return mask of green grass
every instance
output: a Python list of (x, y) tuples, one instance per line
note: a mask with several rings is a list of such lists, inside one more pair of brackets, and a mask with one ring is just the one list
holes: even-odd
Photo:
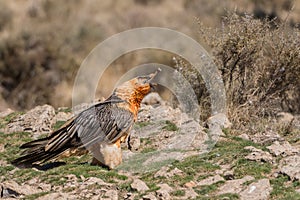
[(53, 126), (54, 131), (55, 130), (59, 129), (62, 125), (64, 125), (66, 121), (57, 121)]
[(50, 193), (51, 192), (39, 192), (41, 193), (37, 193), (30, 195), (26, 195), (24, 199), (29, 200), (34, 200), (38, 198), (46, 195)]
[(224, 181), (219, 181), (219, 182), (209, 185), (205, 185), (195, 188), (195, 192), (196, 192), (200, 195), (206, 195), (211, 193), (217, 190), (218, 187), (224, 183)]
[(250, 161), (246, 159), (242, 158), (236, 161), (234, 165), (234, 170), (235, 178), (241, 178), (247, 175), (253, 176), (255, 179), (259, 179), (269, 176), (267, 175), (271, 173), (272, 166), (270, 163), (260, 162)]
[(57, 109), (56, 113), (61, 112), (69, 113), (72, 112), (72, 108), (62, 108), (58, 110)]
[(176, 131), (180, 129), (176, 126), (177, 125), (172, 122), (168, 120), (166, 120), (165, 123), (166, 125), (161, 129), (169, 131)]
[(24, 112), (14, 112), (8, 115), (3, 118), (0, 118), (0, 128), (4, 128), (11, 120), (17, 116), (24, 114)]
[(275, 178), (270, 180), (271, 185), (273, 189), (271, 193), (271, 199), (278, 200), (296, 200), (300, 199), (300, 194), (295, 191), (295, 188), (298, 187), (298, 189), (300, 184), (299, 181), (294, 181), (296, 182), (291, 183), (288, 176), (284, 175), (279, 175), (279, 176)]
[(157, 149), (153, 147), (147, 147), (143, 149), (142, 149), (141, 153), (148, 153), (156, 151)]
[(171, 195), (176, 196), (185, 196), (185, 191), (183, 190), (177, 190), (172, 192), (171, 191)]
[(137, 122), (133, 125), (136, 127), (142, 128), (148, 126), (152, 124), (153, 123), (149, 122), (145, 121), (146, 122)]
[(200, 172), (212, 172), (220, 168), (218, 165), (208, 162), (200, 156), (192, 156), (187, 158), (182, 161), (175, 161), (173, 164), (174, 167), (176, 167), (181, 170), (190, 175), (195, 175)]
[(240, 199), (238, 194), (227, 193), (225, 194), (220, 195), (215, 199), (226, 200), (224, 199), (229, 200), (236, 200)]
[(16, 158), (17, 157), (19, 152), (20, 152), (19, 146), (24, 143), (31, 141), (31, 134), (27, 132), (18, 132), (14, 133), (7, 134), (3, 133), (0, 133), (0, 144), (4, 145), (5, 149), (5, 151), (0, 153), (0, 156), (2, 160), (5, 160), (9, 162)]

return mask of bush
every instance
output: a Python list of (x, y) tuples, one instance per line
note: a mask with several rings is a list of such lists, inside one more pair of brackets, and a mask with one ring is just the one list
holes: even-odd
[[(1, 87), (3, 88), (2, 95), (11, 105), (15, 105), (18, 109), (23, 109), (34, 106), (39, 104), (50, 103), (50, 97), (53, 95), (55, 86), (65, 79), (70, 80), (71, 76), (70, 69), (76, 65), (72, 58), (66, 55), (59, 43), (53, 41), (51, 34), (46, 34), (40, 35), (24, 32), (14, 36), (4, 39), (0, 43), (0, 73)], [(69, 77), (65, 75), (69, 73)]]
[[(201, 35), (212, 49), (212, 53), (222, 75), (226, 91), (229, 114), (230, 119), (237, 128), (245, 125), (251, 120), (259, 120), (263, 117), (272, 117), (279, 111), (286, 111), (294, 113), (300, 113), (300, 30), (288, 27), (284, 24), (274, 24), (274, 21), (262, 20), (255, 19), (251, 16), (240, 16), (236, 14), (229, 14), (224, 19), (222, 29), (213, 30), (204, 26), (199, 22)], [(194, 84), (194, 80), (190, 79), (190, 83), (197, 87), (202, 87), (199, 82)], [(188, 73), (193, 74), (190, 68)]]

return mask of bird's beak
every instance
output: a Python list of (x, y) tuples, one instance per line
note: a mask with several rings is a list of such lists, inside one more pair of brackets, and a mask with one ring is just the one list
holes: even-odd
[(154, 83), (151, 83), (150, 82), (152, 81), (161, 70), (159, 67), (154, 73), (148, 75), (149, 79), (148, 77), (147, 83), (148, 82), (151, 84), (149, 85), (158, 85)]
[(151, 83), (151, 82), (161, 70), (159, 67), (154, 73), (148, 75), (149, 77), (148, 81), (150, 85), (151, 90), (152, 92), (155, 91), (155, 87), (158, 85), (155, 83)]

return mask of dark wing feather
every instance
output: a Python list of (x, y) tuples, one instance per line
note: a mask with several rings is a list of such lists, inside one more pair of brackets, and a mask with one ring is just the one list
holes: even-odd
[[(83, 144), (83, 146), (88, 147), (96, 143), (103, 141), (110, 143), (114, 143), (124, 135), (127, 131), (128, 133), (134, 122), (133, 114), (129, 111), (123, 108), (119, 108), (117, 104), (111, 104), (104, 107), (103, 106), (99, 107), (95, 107), (95, 109), (89, 111), (97, 113), (91, 115), (97, 117), (93, 118), (90, 118), (89, 127), (88, 129), (82, 129), (82, 131), (79, 131), (78, 134)], [(85, 113), (81, 113), (83, 114), (80, 118), (80, 120), (86, 119), (84, 118)]]
[(82, 112), (65, 127), (55, 135), (54, 133), (46, 146), (46, 151), (55, 151), (61, 148), (67, 144), (73, 143), (74, 147), (89, 147), (89, 146), (99, 142), (105, 141), (109, 143), (113, 143), (123, 136), (124, 133), (129, 131), (134, 122), (133, 118), (133, 114), (129, 111), (123, 108), (118, 107), (119, 103), (107, 103), (103, 104), (98, 104)]

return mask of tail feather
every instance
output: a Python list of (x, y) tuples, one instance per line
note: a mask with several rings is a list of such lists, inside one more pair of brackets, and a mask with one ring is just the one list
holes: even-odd
[(60, 151), (48, 152), (50, 151), (45, 151), (45, 147), (47, 144), (49, 140), (49, 138), (45, 138), (41, 139), (26, 143), (21, 146), (21, 148), (27, 148), (22, 152), (22, 156), (12, 161), (12, 164), (18, 167), (24, 168), (25, 167), (30, 167), (34, 165), (34, 164), (38, 164), (43, 163), (49, 160), (53, 159), (57, 157), (64, 152), (65, 149), (60, 149)]

